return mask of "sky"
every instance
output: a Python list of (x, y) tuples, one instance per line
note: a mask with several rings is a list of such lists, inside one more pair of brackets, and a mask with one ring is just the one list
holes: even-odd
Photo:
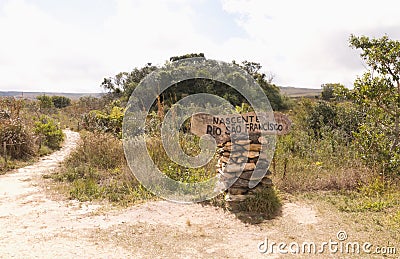
[(363, 1), (279, 0), (99, 0), (0, 0), (0, 91), (77, 92), (102, 92), (100, 85), (104, 78), (150, 63), (161, 66), (172, 56), (183, 55), (189, 53), (204, 53), (207, 58), (229, 62), (246, 60), (261, 63), (263, 72), (274, 77), (273, 83), (280, 86), (319, 88), (325, 83), (340, 83), (351, 89), (354, 80), (366, 70), (366, 66), (359, 56), (360, 52), (349, 47), (348, 40), (351, 34), (358, 36), (381, 37), (387, 34), (391, 39), (400, 40), (400, 4), (399, 0)]

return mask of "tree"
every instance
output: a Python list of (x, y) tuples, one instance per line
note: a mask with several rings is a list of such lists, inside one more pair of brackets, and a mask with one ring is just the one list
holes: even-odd
[(53, 106), (52, 98), (49, 96), (43, 95), (39, 95), (41, 96), (37, 96), (36, 99), (39, 100), (39, 106), (41, 110), (46, 109), (51, 109)]
[(280, 93), (280, 88), (275, 85), (271, 83), (273, 76), (266, 77), (268, 76), (264, 73), (260, 72), (262, 66), (258, 63), (254, 62), (244, 61), (240, 64), (239, 64), (234, 61), (231, 62), (236, 65), (237, 65), (244, 70), (249, 73), (260, 86), (264, 91), (268, 98), (270, 103), (273, 110), (284, 110), (289, 108), (289, 103), (287, 99)]
[(53, 150), (61, 148), (61, 144), (64, 139), (64, 134), (61, 129), (59, 124), (55, 120), (50, 117), (43, 115), (35, 123), (34, 131), (40, 138), (40, 145), (44, 144), (45, 145)]
[(71, 99), (68, 98), (64, 96), (52, 96), (51, 99), (53, 103), (56, 108), (64, 108), (71, 105)]
[(179, 56), (174, 56), (170, 58), (170, 61), (173, 62), (184, 59), (191, 58), (205, 58), (204, 53), (190, 53), (192, 54), (187, 54)]
[(360, 127), (360, 131), (357, 137), (363, 153), (363, 157), (368, 161), (375, 159), (375, 163), (380, 164), (382, 172), (398, 172), (400, 165), (400, 42), (396, 40), (392, 40), (385, 36), (378, 38), (370, 38), (365, 36), (357, 37), (351, 34), (350, 41), (350, 46), (356, 49), (360, 49), (362, 58), (369, 67), (362, 77), (357, 78), (354, 84), (354, 89), (352, 93), (352, 97), (355, 103), (359, 104), (366, 115), (366, 122)]
[[(234, 106), (239, 106), (243, 103), (247, 103), (246, 99), (237, 91), (231, 87), (221, 82), (203, 78), (194, 78), (179, 82), (171, 86), (160, 95), (158, 101), (165, 109), (185, 96), (198, 93), (207, 93), (217, 95), (226, 99)], [(136, 68), (131, 72), (122, 72), (113, 77), (105, 78), (101, 85), (104, 89), (111, 93), (115, 98), (121, 98), (126, 102), (140, 81), (158, 68), (149, 63), (142, 68)], [(266, 94), (274, 110), (283, 110), (288, 108), (288, 100), (280, 94), (280, 89), (271, 83), (272, 77), (260, 72), (262, 67), (259, 63), (244, 61), (239, 65), (234, 60), (232, 63), (239, 66), (250, 74), (262, 88)], [(204, 53), (193, 53), (180, 56), (175, 56), (171, 57), (169, 62), (174, 62), (188, 58), (205, 58)]]
[(101, 82), (101, 87), (107, 91), (111, 93), (118, 98), (123, 98), (124, 100), (128, 100), (134, 90), (139, 83), (144, 78), (149, 74), (157, 69), (157, 67), (152, 65), (151, 63), (147, 63), (144, 67), (140, 68), (135, 68), (130, 72), (119, 72), (115, 77), (104, 78), (102, 84)]
[(322, 90), (321, 95), (322, 99), (325, 101), (342, 101), (348, 98), (349, 90), (343, 85), (339, 83), (327, 83), (321, 85)]

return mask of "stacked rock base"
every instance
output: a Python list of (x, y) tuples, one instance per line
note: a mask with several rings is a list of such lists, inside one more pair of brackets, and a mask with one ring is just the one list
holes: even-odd
[(272, 186), (272, 182), (269, 177), (270, 173), (268, 169), (269, 163), (263, 156), (264, 152), (261, 151), (263, 139), (257, 135), (253, 135), (245, 138), (235, 137), (236, 138), (220, 144), (218, 152), (220, 156), (217, 166), (217, 171), (219, 175), (219, 180), (222, 187), (227, 190), (228, 194), (226, 199), (228, 203), (241, 202), (256, 192)]

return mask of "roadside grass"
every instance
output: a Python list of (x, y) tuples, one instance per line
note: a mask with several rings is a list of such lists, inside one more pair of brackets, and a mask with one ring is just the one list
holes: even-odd
[(374, 179), (375, 173), (371, 172), (371, 170), (365, 167), (360, 161), (356, 160), (346, 162), (346, 165), (342, 165), (333, 161), (327, 160), (318, 161), (296, 157), (291, 154), (287, 154), (284, 159), (288, 162), (280, 161), (275, 167), (275, 171), (272, 170), (271, 178), (276, 186), (281, 190), (290, 193), (299, 191), (338, 190), (353, 190), (370, 183)]
[(16, 169), (24, 167), (32, 164), (37, 161), (37, 158), (31, 158), (23, 160), (18, 159), (14, 159), (8, 158), (6, 163), (4, 158), (2, 157), (0, 157), (0, 175), (5, 174), (10, 171)]
[[(341, 213), (349, 214), (356, 213), (361, 218), (372, 213), (376, 220), (370, 224), (383, 224), (390, 225), (392, 229), (399, 230), (400, 214), (400, 192), (398, 183), (383, 183), (379, 181), (379, 175), (369, 168), (365, 167), (355, 155), (352, 149), (338, 143), (334, 135), (318, 141), (312, 140), (303, 135), (297, 135), (295, 130), (291, 135), (283, 137), (278, 141), (275, 160), (271, 166), (274, 188), (267, 188), (241, 203), (239, 209), (243, 215), (236, 215), (247, 217), (251, 214), (262, 216), (263, 220), (279, 215), (282, 202), (282, 195), (293, 194), (309, 199), (321, 201), (331, 205)], [(79, 146), (64, 163), (60, 172), (47, 176), (62, 184), (63, 188), (71, 199), (77, 199), (81, 201), (106, 200), (114, 204), (126, 206), (139, 202), (156, 198), (143, 187), (134, 177), (126, 163), (122, 145), (122, 141), (110, 134), (81, 131), (82, 141)], [(190, 183), (199, 182), (209, 179), (215, 175), (216, 156), (206, 165), (202, 167), (189, 169), (170, 160), (164, 149), (161, 139), (157, 134), (147, 138), (147, 146), (150, 155), (158, 168), (168, 176), (178, 181)], [(186, 154), (193, 157), (199, 154), (200, 150), (198, 137), (188, 134), (181, 134), (179, 142)], [(230, 210), (222, 194), (205, 203)], [(253, 223), (262, 222), (252, 219)]]
[[(156, 199), (156, 197), (145, 189), (135, 178), (127, 164), (125, 157), (121, 140), (110, 134), (97, 132), (93, 132), (81, 131), (81, 142), (77, 148), (64, 162), (62, 167), (58, 172), (44, 176), (54, 180), (65, 187), (60, 188), (72, 199), (76, 199), (80, 201), (105, 200), (117, 205), (127, 206), (139, 202), (151, 199)], [(164, 174), (177, 181), (189, 183), (201, 182), (209, 179), (216, 175), (215, 170), (216, 158), (212, 159), (207, 165), (199, 168), (187, 168), (170, 160), (162, 146), (162, 142), (160, 138), (156, 136), (147, 138), (147, 147), (150, 155), (157, 166)], [(189, 134), (180, 135), (180, 144), (187, 155), (194, 156), (198, 154), (200, 150), (197, 137)]]
[(327, 207), (331, 210), (333, 214), (338, 214), (349, 222), (348, 224), (354, 224), (358, 230), (368, 233), (374, 238), (379, 237), (380, 241), (394, 242), (400, 245), (400, 192), (399, 183), (383, 183), (379, 180), (375, 180), (369, 184), (360, 187), (354, 190), (294, 192), (293, 195), (302, 200), (307, 200), (320, 208)]
[(63, 164), (62, 168), (56, 173), (45, 176), (51, 178), (58, 182), (63, 183), (71, 199), (76, 199), (80, 201), (106, 200), (119, 205), (125, 206), (148, 199), (154, 199), (153, 195), (146, 191), (133, 176), (125, 160), (121, 141), (110, 134), (101, 133), (81, 132), (81, 142), (77, 148)]
[[(171, 160), (163, 147), (163, 143), (160, 136), (156, 136), (148, 137), (146, 142), (150, 157), (151, 157), (157, 167), (167, 176), (176, 181), (187, 183), (191, 183), (202, 182), (208, 180), (216, 175), (216, 166), (218, 157), (215, 155), (206, 165), (196, 168), (191, 168), (178, 164)], [(185, 134), (181, 133), (179, 137), (179, 143), (186, 155), (193, 158), (201, 152), (199, 144), (199, 137), (191, 134)], [(169, 142), (174, 141), (170, 139)], [(170, 136), (166, 136), (168, 139)]]
[(321, 133), (323, 137), (316, 139), (312, 132), (308, 132), (301, 128), (295, 125), (290, 133), (286, 135), (278, 137), (274, 157), (270, 167), (274, 184), (282, 191), (290, 192), (303, 191), (332, 190), (354, 190), (364, 185), (368, 184), (379, 175), (372, 169), (364, 165), (357, 153), (356, 148), (343, 141), (342, 133), (331, 131), (325, 128)]

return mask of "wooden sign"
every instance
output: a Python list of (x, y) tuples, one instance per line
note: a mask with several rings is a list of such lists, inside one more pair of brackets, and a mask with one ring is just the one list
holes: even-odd
[(219, 143), (229, 138), (230, 135), (243, 133), (246, 134), (257, 134), (257, 133), (281, 135), (285, 134), (290, 130), (291, 122), (287, 116), (281, 113), (260, 113), (251, 112), (243, 114), (217, 115), (202, 113), (194, 114), (191, 119), (191, 132), (197, 136), (201, 136), (208, 134), (214, 137)]

